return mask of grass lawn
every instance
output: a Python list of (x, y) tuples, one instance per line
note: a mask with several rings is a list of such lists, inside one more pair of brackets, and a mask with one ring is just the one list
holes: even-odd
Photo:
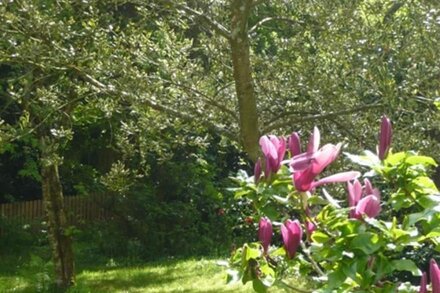
[(77, 277), (77, 286), (69, 292), (180, 292), (252, 292), (250, 285), (244, 286), (239, 285), (230, 286), (225, 284), (225, 275), (224, 268), (218, 266), (215, 260), (202, 259), (200, 260), (190, 259), (188, 260), (170, 260), (137, 266), (106, 268), (95, 270), (84, 270), (79, 273)]
[[(240, 283), (228, 286), (225, 282), (225, 268), (218, 265), (215, 259), (201, 259), (192, 259), (166, 260), (136, 265), (119, 265), (111, 260), (107, 265), (97, 266), (79, 263), (77, 270), (77, 284), (67, 291), (71, 293), (90, 292), (147, 292), (151, 293), (168, 292), (253, 292), (251, 282), (244, 286)], [(25, 257), (9, 256), (0, 258), (0, 292), (19, 292), (23, 293), (46, 292), (57, 292), (50, 287), (53, 268), (50, 262), (45, 263), (42, 258), (34, 256)], [(268, 292), (288, 292), (280, 288), (273, 287)], [(291, 282), (292, 285), (299, 282)]]
[[(142, 263), (125, 260), (119, 262), (89, 253), (84, 253), (85, 249), (77, 249), (76, 258), (76, 286), (69, 289), (67, 293), (98, 292), (198, 292), (253, 292), (251, 282), (244, 286), (240, 283), (227, 286), (225, 268), (217, 264), (218, 260), (211, 258), (166, 259), (159, 261)], [(57, 292), (52, 287), (53, 266), (50, 261), (50, 254), (48, 246), (26, 247), (20, 249), (21, 252), (10, 252), (0, 251), (0, 292), (19, 292), (23, 293), (46, 292)], [(304, 288), (306, 284), (293, 279), (288, 282), (292, 285), (299, 285)], [(268, 292), (286, 292), (284, 289), (273, 287)]]
[[(67, 292), (188, 292), (252, 292), (251, 283), (244, 286), (240, 284), (230, 285), (225, 284), (225, 273), (224, 268), (217, 265), (217, 260), (211, 259), (185, 259), (175, 260), (171, 259), (162, 261), (133, 265), (120, 264), (110, 261), (105, 265), (95, 266), (88, 261), (87, 264), (79, 262), (77, 266), (77, 285), (71, 289)], [(44, 250), (37, 255), (15, 256), (17, 255), (0, 256), (0, 292), (55, 292), (50, 287), (53, 268), (50, 262), (45, 261), (48, 252)]]

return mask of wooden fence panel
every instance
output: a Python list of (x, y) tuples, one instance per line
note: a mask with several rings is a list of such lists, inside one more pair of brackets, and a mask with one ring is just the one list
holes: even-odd
[[(76, 224), (84, 222), (100, 220), (106, 220), (109, 215), (102, 207), (102, 204), (105, 200), (105, 196), (93, 196), (89, 197), (79, 196), (64, 196), (64, 206), (69, 224)], [(8, 219), (12, 219), (20, 221), (26, 221), (43, 220), (45, 216), (44, 208), (44, 204), (42, 200), (35, 200), (31, 201), (0, 204), (0, 217)]]

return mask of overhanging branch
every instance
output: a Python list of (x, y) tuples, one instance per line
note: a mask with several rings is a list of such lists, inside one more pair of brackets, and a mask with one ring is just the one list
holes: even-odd
[(164, 4), (170, 5), (185, 12), (185, 13), (198, 18), (200, 19), (211, 28), (219, 34), (229, 40), (231, 37), (231, 33), (221, 24), (208, 16), (202, 12), (196, 10), (188, 6), (181, 4), (173, 2), (175, 1), (169, 0), (163, 0), (159, 2), (161, 2)]
[[(110, 95), (124, 97), (124, 98), (135, 99), (141, 98), (143, 102), (149, 107), (156, 111), (165, 113), (173, 117), (178, 118), (184, 121), (188, 122), (192, 122), (200, 120), (200, 115), (203, 114), (198, 112), (196, 116), (180, 111), (179, 111), (158, 103), (149, 99), (145, 99), (145, 97), (140, 97), (135, 94), (131, 93), (121, 90), (116, 89), (113, 85), (106, 85), (97, 80), (88, 74), (75, 67), (71, 69), (73, 69), (87, 82), (94, 86), (103, 92)], [(205, 120), (204, 119), (203, 123), (207, 128), (217, 133), (225, 136), (231, 139), (231, 140), (238, 141), (237, 135), (230, 131), (224, 128), (220, 127), (215, 124)]]
[(268, 133), (276, 129), (282, 128), (286, 126), (298, 123), (317, 120), (323, 120), (343, 115), (346, 115), (362, 111), (377, 108), (381, 108), (385, 106), (379, 103), (377, 104), (373, 104), (365, 105), (349, 109), (334, 112), (317, 114), (313, 115), (309, 115), (302, 117), (295, 116), (295, 118), (288, 118), (280, 122), (276, 122), (268, 124), (262, 131), (262, 133)]
[(230, 110), (230, 109), (214, 100), (216, 96), (212, 97), (211, 97), (204, 93), (194, 88), (184, 85), (180, 83), (177, 83), (167, 79), (161, 78), (157, 78), (160, 79), (160, 80), (173, 85), (182, 89), (188, 92), (190, 92), (200, 97), (204, 100), (205, 105), (213, 106), (217, 108), (223, 112), (223, 113), (227, 114), (238, 123), (239, 119), (234, 111)]
[(255, 32), (259, 27), (268, 22), (276, 21), (280, 21), (289, 23), (293, 25), (304, 24), (304, 22), (281, 17), (266, 17), (259, 21), (250, 29), (248, 33), (251, 34)]

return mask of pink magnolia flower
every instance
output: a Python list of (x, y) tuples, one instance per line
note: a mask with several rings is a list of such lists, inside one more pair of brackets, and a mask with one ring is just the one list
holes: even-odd
[(419, 293), (425, 293), (429, 292), (427, 290), (427, 277), (426, 272), (423, 272), (420, 283), (420, 286)]
[(358, 180), (355, 180), (353, 184), (348, 181), (348, 201), (349, 207), (354, 208), (350, 212), (350, 218), (361, 219), (363, 214), (366, 214), (368, 217), (373, 218), (379, 214), (381, 209), (380, 204), (380, 194), (379, 189), (373, 188), (369, 180), (365, 178), (364, 183), (365, 185), (363, 189)]
[(289, 219), (285, 223), (281, 225), (281, 232), (284, 244), (285, 249), (289, 258), (293, 258), (295, 255), (302, 238), (302, 230), (301, 225), (298, 220), (293, 221)]
[(307, 152), (308, 154), (312, 154), (318, 151), (320, 142), (320, 134), (319, 130), (315, 125), (313, 132), (310, 137), (309, 140), (307, 147)]
[(256, 184), (258, 183), (261, 176), (262, 169), (261, 166), (261, 158), (258, 158), (258, 159), (255, 165), (254, 170), (254, 180)]
[(381, 127), (379, 137), (378, 155), (380, 159), (381, 160), (385, 160), (387, 156), (391, 145), (392, 135), (392, 127), (390, 119), (388, 118), (384, 115), (382, 118), (381, 123)]
[[(356, 207), (356, 206), (361, 199), (362, 197), (362, 187), (361, 183), (357, 180), (355, 180), (353, 184), (349, 182), (347, 183), (348, 193), (348, 203), (349, 207)], [(350, 211), (350, 218), (355, 218), (355, 210), (353, 209), (351, 210)]]
[(299, 136), (297, 132), (293, 132), (288, 139), (288, 147), (292, 157), (300, 154), (301, 153), (301, 149), (300, 140)]
[(314, 131), (309, 140), (306, 152), (297, 155), (292, 158), (290, 162), (290, 166), (293, 172), (293, 179), (295, 187), (297, 190), (302, 192), (309, 191), (320, 185), (338, 182), (346, 182), (354, 179), (361, 175), (359, 172), (346, 172), (340, 173), (315, 181), (315, 178), (330, 164), (336, 159), (340, 151), (341, 145), (326, 144), (321, 148), (319, 148), (320, 138), (319, 131), (315, 126)]
[(260, 219), (259, 225), (259, 229), (258, 233), (259, 241), (261, 242), (264, 249), (264, 253), (266, 254), (271, 241), (272, 237), (273, 230), (271, 221), (267, 218), (264, 217)]
[(379, 215), (381, 209), (379, 200), (376, 196), (372, 195), (368, 195), (360, 200), (356, 206), (355, 210), (354, 217), (358, 219), (361, 219), (363, 214), (367, 215), (368, 217), (373, 218)]
[(432, 290), (433, 293), (440, 293), (440, 270), (438, 266), (438, 265), (434, 259), (431, 259), (430, 264), (430, 275)]
[(265, 157), (265, 175), (267, 179), (271, 173), (276, 173), (280, 169), (282, 160), (283, 161), (286, 150), (286, 143), (284, 137), (277, 137), (273, 135), (268, 136), (262, 136), (259, 141), (260, 146)]

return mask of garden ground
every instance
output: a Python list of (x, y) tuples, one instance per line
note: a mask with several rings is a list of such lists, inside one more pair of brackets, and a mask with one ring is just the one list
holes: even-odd
[[(131, 265), (118, 263), (110, 259), (107, 264), (98, 266), (88, 263), (77, 263), (77, 285), (67, 292), (173, 292), (252, 292), (250, 284), (245, 287), (240, 284), (230, 285), (225, 284), (225, 272), (223, 267), (217, 265), (217, 260), (211, 259), (170, 259), (142, 264)], [(50, 278), (52, 271), (51, 263), (47, 263), (39, 256), (30, 254), (19, 256), (15, 255), (3, 256), (0, 261), (0, 292), (53, 292), (50, 288)]]
[[(226, 284), (225, 268), (218, 265), (218, 260), (211, 258), (168, 259), (141, 264), (118, 263), (111, 259), (104, 265), (94, 265), (87, 261), (77, 261), (77, 284), (68, 291), (68, 293), (103, 292), (146, 292), (150, 293), (175, 292), (236, 292), (240, 293), (253, 292), (251, 282), (244, 286), (240, 283), (232, 285)], [(35, 254), (29, 254), (1, 256), (0, 261), (0, 292), (18, 292), (22, 293), (47, 292), (57, 292), (51, 288), (51, 276), (53, 267), (50, 262), (45, 262), (41, 256), (48, 253), (46, 249), (40, 250)], [(269, 292), (287, 292), (283, 289), (274, 287)]]

